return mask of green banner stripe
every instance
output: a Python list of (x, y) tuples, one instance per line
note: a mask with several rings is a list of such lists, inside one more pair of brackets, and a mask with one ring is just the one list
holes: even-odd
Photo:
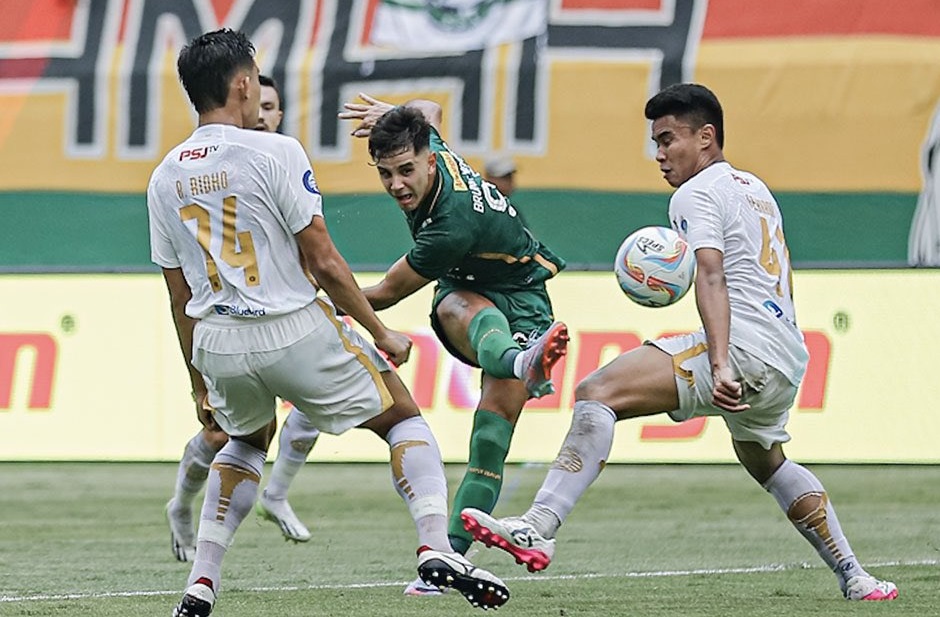
[[(83, 271), (91, 272), (156, 270), (150, 262), (145, 195), (44, 192), (0, 192), (0, 210), (3, 222), (0, 233), (0, 272)], [(795, 268), (836, 267), (896, 267), (906, 265), (908, 232), (918, 196), (912, 193), (777, 193), (784, 215), (787, 240)], [(571, 269), (608, 269), (621, 240), (632, 230), (647, 225), (665, 225), (668, 195), (661, 193), (626, 193), (574, 191), (520, 190), (513, 199), (538, 237), (568, 260)], [(407, 250), (411, 243), (402, 215), (385, 194), (338, 194), (325, 197), (326, 222), (339, 248), (357, 271), (384, 269)]]

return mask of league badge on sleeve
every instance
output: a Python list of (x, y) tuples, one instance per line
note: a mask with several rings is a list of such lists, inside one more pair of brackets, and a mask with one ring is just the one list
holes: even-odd
[(309, 192), (313, 194), (319, 195), (320, 193), (312, 170), (307, 170), (304, 174), (302, 180), (303, 185), (305, 189)]

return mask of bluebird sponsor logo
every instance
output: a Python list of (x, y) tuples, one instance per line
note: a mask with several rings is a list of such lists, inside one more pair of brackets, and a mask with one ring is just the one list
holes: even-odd
[(307, 170), (304, 174), (302, 180), (303, 185), (305, 189), (309, 192), (313, 194), (319, 195), (320, 193), (315, 179), (312, 170)]
[(797, 339), (802, 341), (803, 337), (794, 320), (784, 315), (783, 309), (772, 300), (767, 300), (763, 302), (763, 306), (773, 314), (775, 318), (782, 320), (792, 328), (791, 332), (795, 335)]
[(267, 313), (264, 308), (253, 309), (251, 308), (234, 305), (225, 305), (215, 304), (213, 307), (217, 315), (243, 317), (259, 317), (263, 316)]
[(773, 313), (775, 317), (780, 318), (783, 316), (783, 311), (776, 303), (771, 300), (766, 300), (763, 304), (763, 306)]

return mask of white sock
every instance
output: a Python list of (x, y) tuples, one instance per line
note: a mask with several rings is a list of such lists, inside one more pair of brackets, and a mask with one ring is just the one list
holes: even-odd
[(395, 488), (408, 507), (417, 529), (419, 545), (425, 545), (435, 550), (452, 551), (447, 535), (447, 488), (441, 455), (436, 441), (423, 417), (415, 416), (398, 423), (390, 429), (386, 437), (391, 449), (391, 465), (392, 477)]
[(251, 510), (257, 496), (262, 471), (266, 456), (265, 452), (236, 439), (230, 439), (217, 455), (210, 469), (198, 532), (196, 553), (188, 584), (193, 584), (197, 579), (205, 577), (212, 581), (214, 590), (218, 593), (221, 575), (221, 563), (238, 527)]
[(513, 374), (517, 379), (524, 380), (525, 376), (524, 359), (524, 351), (518, 351), (513, 358), (512, 366), (513, 368), (512, 370)]
[(209, 468), (216, 453), (214, 449), (204, 438), (203, 432), (199, 431), (187, 444), (179, 464), (174, 496), (178, 507), (190, 508), (193, 500), (203, 487), (209, 472)]
[(854, 576), (867, 574), (857, 561), (842, 531), (833, 506), (822, 484), (814, 474), (804, 467), (786, 459), (769, 480), (762, 486), (771, 493), (796, 529), (810, 542), (827, 565), (833, 570), (840, 582), (840, 587), (844, 590), (846, 581)]
[(303, 413), (294, 408), (290, 412), (280, 430), (278, 455), (273, 465), (265, 491), (266, 497), (275, 500), (283, 500), (287, 498), (287, 494), (292, 482), (305, 462), (307, 457), (318, 439), (320, 431), (314, 427)]
[(616, 414), (608, 407), (597, 401), (577, 401), (574, 407), (571, 425), (559, 453), (545, 478), (532, 506), (524, 516), (544, 538), (553, 538), (557, 530), (567, 517), (580, 497), (604, 468), (612, 446)]

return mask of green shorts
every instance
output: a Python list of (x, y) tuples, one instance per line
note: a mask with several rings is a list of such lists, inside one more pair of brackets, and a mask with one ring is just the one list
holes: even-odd
[(433, 298), (430, 317), (431, 325), (441, 343), (450, 354), (465, 364), (475, 367), (479, 365), (462, 355), (447, 339), (443, 328), (436, 315), (437, 306), (449, 294), (455, 291), (464, 290), (479, 294), (490, 300), (506, 317), (514, 340), (523, 348), (547, 330), (554, 320), (550, 298), (543, 283), (534, 284), (531, 289), (507, 292), (473, 289), (438, 281)]

